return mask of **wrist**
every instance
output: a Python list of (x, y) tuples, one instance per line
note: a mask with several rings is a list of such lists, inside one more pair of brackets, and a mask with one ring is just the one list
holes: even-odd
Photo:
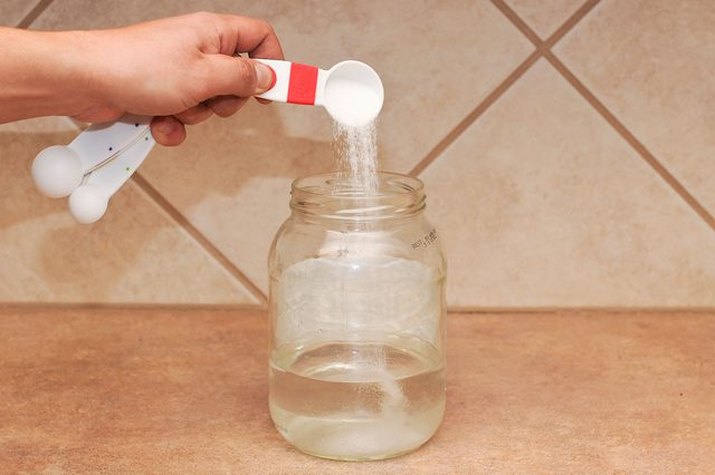
[(91, 74), (91, 62), (84, 39), (85, 32), (42, 32), (5, 28), (0, 28), (0, 46), (4, 51), (3, 60), (0, 64), (0, 81), (3, 85), (0, 97), (3, 106), (0, 112), (0, 122), (40, 116), (56, 115), (77, 116), (97, 102), (97, 97)]
[(36, 42), (43, 49), (44, 67), (37, 73), (46, 86), (45, 94), (48, 99), (48, 104), (56, 111), (51, 115), (60, 115), (78, 117), (85, 115), (92, 110), (103, 106), (102, 87), (98, 82), (95, 71), (97, 59), (96, 42), (92, 40), (92, 31), (65, 31), (61, 32), (36, 32)]

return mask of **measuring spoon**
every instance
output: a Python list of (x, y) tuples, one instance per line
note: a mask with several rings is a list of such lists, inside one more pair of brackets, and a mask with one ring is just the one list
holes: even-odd
[(328, 70), (324, 70), (313, 66), (288, 61), (261, 59), (255, 60), (269, 66), (275, 74), (274, 85), (266, 92), (256, 97), (274, 101), (297, 104), (324, 106), (328, 113), (338, 122), (347, 126), (361, 126), (375, 119), (381, 110), (384, 99), (384, 90), (379, 75), (367, 64), (353, 60), (342, 61)]

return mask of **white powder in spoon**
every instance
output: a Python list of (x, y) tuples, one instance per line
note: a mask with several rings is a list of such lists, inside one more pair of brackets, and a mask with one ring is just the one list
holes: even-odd
[(375, 90), (368, 85), (362, 83), (358, 80), (347, 78), (336, 77), (329, 80), (325, 87), (325, 107), (334, 120), (347, 127), (360, 127), (376, 119), (382, 106), (382, 100)]

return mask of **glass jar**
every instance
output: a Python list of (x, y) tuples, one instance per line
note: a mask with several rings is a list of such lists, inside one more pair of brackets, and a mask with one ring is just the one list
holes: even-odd
[(298, 449), (313, 455), (340, 460), (369, 460), (386, 458), (409, 452), (426, 442), (440, 426), (445, 406), (445, 312), (444, 289), (446, 267), (436, 231), (424, 217), (425, 197), (421, 180), (392, 173), (380, 173), (376, 192), (366, 195), (363, 190), (334, 174), (318, 175), (297, 180), (292, 184), (291, 215), (278, 231), (269, 257), (271, 342), (269, 407), (272, 418), (281, 435)]

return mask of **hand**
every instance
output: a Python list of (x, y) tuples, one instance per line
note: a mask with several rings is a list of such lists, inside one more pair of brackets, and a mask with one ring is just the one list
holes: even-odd
[(204, 121), (214, 114), (224, 117), (232, 115), (242, 107), (249, 97), (266, 91), (273, 83), (273, 73), (267, 66), (249, 59), (233, 56), (237, 53), (247, 53), (252, 57), (284, 59), (279, 41), (270, 25), (260, 20), (237, 16), (198, 13), (189, 15), (159, 20), (111, 30), (86, 32), (88, 45), (94, 45), (91, 55), (94, 66), (89, 80), (95, 99), (74, 116), (80, 120), (94, 122), (114, 120), (126, 113), (157, 116), (152, 123), (152, 133), (159, 144), (177, 145), (184, 140), (186, 132), (184, 126)]
[(44, 115), (67, 115), (89, 123), (114, 121), (126, 113), (155, 116), (150, 128), (157, 142), (164, 145), (179, 145), (186, 137), (185, 125), (201, 122), (214, 114), (224, 117), (232, 115), (242, 107), (249, 97), (266, 91), (273, 82), (273, 73), (269, 67), (247, 58), (236, 57), (236, 53), (248, 53), (249, 57), (283, 59), (281, 46), (271, 26), (264, 21), (239, 16), (201, 13), (158, 20), (115, 29), (87, 31), (39, 32), (0, 28), (0, 49), (7, 53), (0, 61), (0, 83), (5, 84), (0, 93), (0, 122)]

